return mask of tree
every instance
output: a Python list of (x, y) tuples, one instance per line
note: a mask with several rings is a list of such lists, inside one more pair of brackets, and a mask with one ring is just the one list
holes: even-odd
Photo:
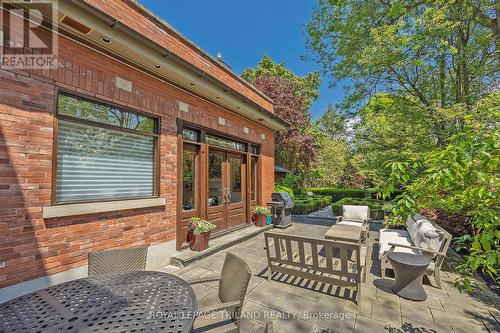
[[(388, 173), (383, 166), (386, 161), (391, 160), (409, 158), (417, 158), (426, 152), (430, 151), (438, 146), (438, 142), (446, 140), (454, 132), (450, 129), (446, 132), (446, 126), (441, 124), (452, 123), (461, 117), (447, 110), (433, 111), (440, 117), (430, 118), (413, 104), (408, 104), (406, 99), (393, 94), (378, 94), (370, 99), (368, 103), (358, 112), (358, 121), (354, 127), (355, 136), (353, 142), (355, 163), (361, 174), (370, 179), (374, 186), (378, 187), (385, 183)], [(435, 126), (437, 121), (439, 126)]]
[(395, 94), (418, 107), (431, 118), (435, 117), (433, 106), (444, 107), (459, 102), (470, 106), (476, 101), (498, 81), (498, 17), (492, 18), (487, 14), (499, 12), (497, 0), (479, 0), (475, 1), (459, 0), (424, 0), (420, 1), (408, 0), (389, 1), (371, 0), (356, 0), (334, 1), (320, 0), (308, 28), (308, 46), (325, 71), (335, 80), (350, 78), (353, 82), (349, 96), (343, 105), (351, 110), (365, 103), (369, 97), (381, 92)]
[(305, 76), (299, 76), (285, 67), (284, 63), (275, 63), (265, 54), (255, 68), (249, 68), (243, 71), (241, 76), (271, 98), (273, 102), (276, 114), (289, 122), (290, 126), (275, 135), (275, 163), (300, 173), (308, 171), (316, 162), (318, 149), (310, 119), (309, 109), (312, 103), (319, 95), (319, 85), (321, 80), (318, 72), (309, 73)]
[(318, 120), (314, 124), (316, 131), (315, 136), (319, 146), (318, 157), (318, 163), (316, 168), (310, 170), (306, 175), (306, 180), (307, 184), (313, 187), (339, 187), (344, 188), (357, 187), (363, 187), (365, 178), (361, 176), (352, 162), (353, 155), (353, 151), (349, 136), (349, 124), (346, 116), (337, 113), (333, 105), (329, 105), (327, 109)]
[(300, 171), (305, 170), (313, 166), (317, 158), (317, 147), (314, 136), (309, 133), (310, 120), (310, 116), (307, 110), (307, 102), (303, 96), (296, 94), (296, 89), (292, 83), (282, 78), (270, 76), (259, 76), (253, 82), (254, 86), (270, 97), (273, 101), (275, 113), (280, 117), (287, 120), (289, 126), (285, 129), (277, 133), (275, 137), (275, 163), (295, 171)]
[(257, 78), (265, 76), (277, 77), (282, 78), (291, 83), (294, 88), (295, 93), (304, 98), (306, 107), (304, 111), (308, 111), (313, 101), (319, 97), (319, 87), (321, 80), (319, 72), (312, 72), (302, 77), (297, 75), (290, 70), (286, 68), (284, 63), (274, 63), (268, 55), (264, 55), (261, 61), (257, 65), (255, 69), (251, 68), (248, 68), (243, 71), (241, 75), (244, 79), (251, 83), (253, 83)]
[(327, 109), (316, 122), (316, 125), (321, 132), (331, 138), (338, 139), (346, 140), (348, 135), (348, 125), (346, 116), (338, 113), (332, 104), (330, 104)]

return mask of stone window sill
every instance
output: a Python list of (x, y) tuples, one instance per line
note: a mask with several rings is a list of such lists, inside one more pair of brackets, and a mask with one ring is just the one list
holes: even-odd
[(103, 202), (83, 203), (48, 206), (43, 208), (43, 218), (47, 219), (52, 218), (70, 216), (99, 213), (131, 209), (143, 208), (160, 206), (164, 206), (166, 203), (166, 198), (149, 198), (147, 199), (137, 199)]

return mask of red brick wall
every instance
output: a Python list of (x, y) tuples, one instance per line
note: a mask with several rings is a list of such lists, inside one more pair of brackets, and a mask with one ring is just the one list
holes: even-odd
[[(155, 244), (175, 239), (176, 219), (177, 164), (176, 117), (262, 144), (262, 179), (263, 202), (269, 201), (274, 181), (273, 135), (271, 131), (202, 99), (180, 90), (62, 37), (59, 42), (59, 69), (16, 73), (0, 69), (0, 287), (63, 271), (86, 264), (88, 252), (115, 247), (124, 247)], [(166, 198), (166, 207), (118, 211), (114, 212), (53, 219), (42, 219), (42, 208), (51, 204), (51, 187), (55, 101), (57, 88), (77, 92), (159, 117), (161, 121), (160, 146), (160, 196)], [(116, 76), (133, 81), (133, 91), (129, 93), (115, 87)], [(189, 113), (178, 111), (178, 99), (189, 104)], [(225, 127), (218, 124), (219, 116), (226, 119)], [(243, 126), (249, 127), (249, 134), (244, 133)]]
[(201, 52), (195, 47), (183, 41), (175, 31), (160, 26), (155, 22), (151, 20), (148, 14), (128, 0), (84, 0), (89, 4), (116, 19), (120, 22), (133, 29), (149, 39), (162, 46), (174, 53), (198, 68), (228, 85), (232, 89), (239, 92), (265, 109), (274, 112), (272, 103), (254, 90), (241, 80)]

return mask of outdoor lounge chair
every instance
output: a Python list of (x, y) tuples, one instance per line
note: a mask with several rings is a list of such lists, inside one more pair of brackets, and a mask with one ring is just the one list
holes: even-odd
[(352, 205), (343, 205), (342, 208), (343, 212), (343, 216), (337, 216), (337, 223), (335, 224), (344, 225), (355, 226), (359, 227), (363, 229), (363, 240), (369, 236), (368, 228), (368, 224), (370, 220), (370, 209), (368, 206)]
[(221, 275), (213, 277), (205, 277), (186, 281), (191, 284), (195, 284), (219, 281), (218, 295), (211, 297), (210, 295), (202, 299), (198, 304), (198, 316), (195, 321), (194, 325), (193, 332), (240, 332), (240, 320), (243, 303), (247, 289), (252, 273), (249, 267), (243, 260), (231, 253), (227, 253), (224, 262)]
[(118, 249), (114, 249), (96, 252), (92, 252), (88, 254), (88, 276), (93, 276), (113, 273), (145, 270), (146, 266), (147, 252), (147, 248), (143, 247), (137, 247), (139, 248)]
[(441, 290), (440, 270), (445, 258), (452, 236), (442, 228), (421, 215), (417, 214), (414, 217), (408, 216), (406, 223), (407, 230), (389, 229), (381, 229), (379, 232), (379, 258), (381, 262), (382, 278), (385, 278), (385, 272), (386, 268), (391, 268), (387, 255), (389, 252), (401, 252), (417, 254), (427, 256), (431, 259), (430, 263), (424, 275), (433, 276), (437, 287)]

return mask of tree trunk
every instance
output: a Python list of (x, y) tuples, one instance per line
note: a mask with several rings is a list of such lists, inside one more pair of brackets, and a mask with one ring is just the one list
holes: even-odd
[(440, 50), (439, 61), (439, 70), (440, 70), (439, 74), (440, 76), (439, 80), (440, 88), (439, 86), (440, 92), (440, 104), (443, 108), (446, 104), (445, 100), (446, 96), (445, 87), (445, 78), (446, 80), (445, 73), (445, 68), (446, 64), (445, 55), (445, 51), (444, 46), (441, 46)]

